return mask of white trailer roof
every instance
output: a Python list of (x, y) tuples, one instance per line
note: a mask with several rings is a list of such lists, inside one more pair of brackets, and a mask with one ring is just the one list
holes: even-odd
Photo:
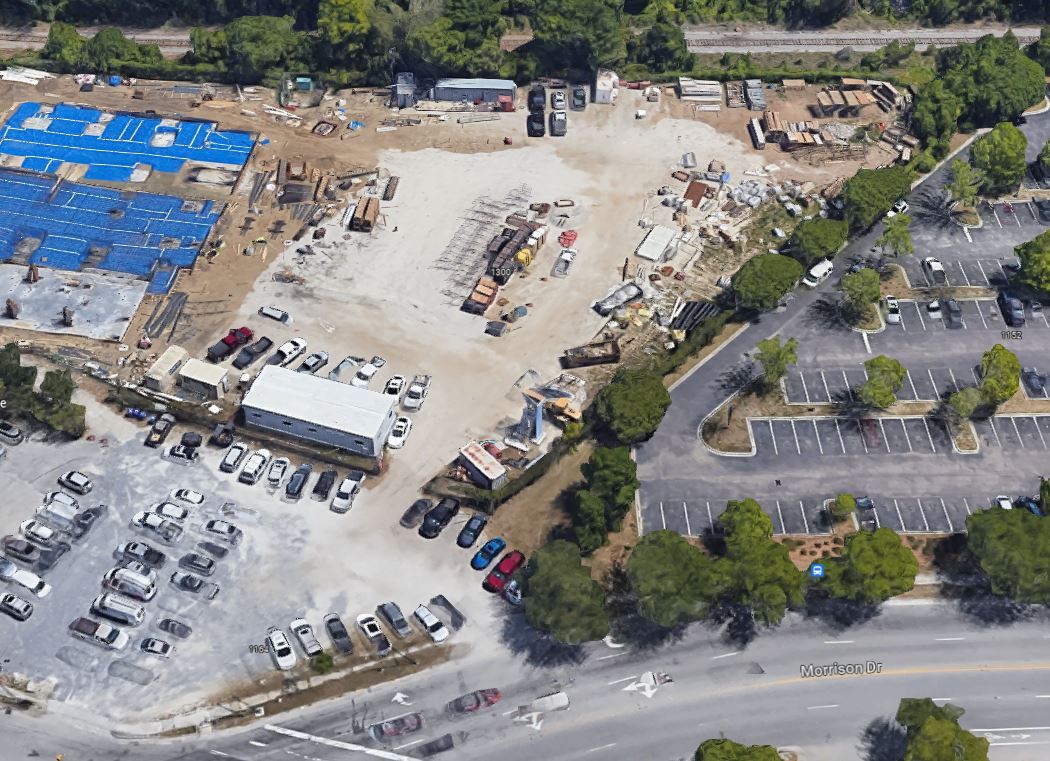
[(654, 225), (647, 233), (643, 240), (636, 249), (635, 254), (639, 257), (653, 261), (659, 261), (673, 241), (676, 235), (676, 230), (660, 225)]

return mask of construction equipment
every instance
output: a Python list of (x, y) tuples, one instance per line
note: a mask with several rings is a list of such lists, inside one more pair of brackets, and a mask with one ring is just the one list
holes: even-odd
[(40, 278), (39, 273), (38, 266), (34, 263), (29, 265), (26, 273), (25, 282), (30, 283), (34, 283), (39, 282)]
[(21, 307), (18, 303), (12, 299), (8, 298), (6, 301), (6, 317), (13, 319), (18, 319)]
[(67, 306), (62, 308), (62, 321), (64, 326), (69, 327), (73, 327), (74, 315), (74, 311)]

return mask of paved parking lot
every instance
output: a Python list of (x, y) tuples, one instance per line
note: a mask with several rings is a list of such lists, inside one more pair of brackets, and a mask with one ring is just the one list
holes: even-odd
[(1050, 416), (1042, 415), (998, 415), (990, 419), (973, 422), (982, 447), (1005, 449), (1046, 450), (1050, 441)]
[(990, 506), (989, 498), (958, 496), (932, 496), (922, 497), (894, 495), (868, 495), (874, 503), (874, 509), (858, 512), (858, 519), (865, 522), (870, 521), (876, 527), (886, 527), (900, 533), (964, 532), (966, 518), (973, 512)]
[[(716, 529), (716, 522), (725, 510), (729, 499), (739, 499), (739, 497), (712, 497), (661, 501), (646, 511), (643, 519), (645, 531), (669, 529), (687, 536), (704, 536)], [(772, 496), (756, 498), (772, 521), (775, 534), (830, 534), (824, 507), (824, 497), (816, 496), (800, 499), (778, 499)]]
[[(1004, 323), (1001, 311), (994, 299), (957, 299), (961, 312), (961, 326), (949, 328), (943, 316), (944, 310), (942, 305), (942, 318), (931, 317), (928, 309), (929, 301), (899, 300), (901, 321), (897, 324), (887, 324), (884, 333), (891, 336), (904, 338), (905, 334), (929, 332), (935, 333), (960, 330), (971, 332), (985, 332), (998, 335), (1004, 330), (1014, 330)], [(1026, 322), (1023, 330), (1034, 331), (1050, 331), (1050, 322), (1043, 311), (1035, 312), (1026, 307)], [(868, 339), (875, 338), (880, 334), (875, 334)]]
[(831, 418), (755, 418), (750, 420), (752, 435), (756, 444), (756, 452), (767, 457), (771, 454), (779, 458), (837, 457), (855, 455), (925, 455), (951, 452), (953, 448), (949, 433), (942, 423), (922, 417), (870, 418), (860, 421)]
[[(937, 256), (944, 268), (949, 286), (1003, 287), (1009, 283), (1009, 270), (1002, 265), (1014, 258), (992, 258), (981, 256), (966, 257), (964, 254), (960, 256)], [(922, 263), (922, 255), (917, 253), (913, 256), (900, 257), (897, 262), (904, 270), (909, 284), (917, 289), (935, 287)]]
[[(979, 210), (984, 225), (976, 229), (965, 229), (947, 220), (943, 212), (945, 197), (936, 179), (929, 180), (909, 198), (912, 220), (912, 235), (915, 246), (915, 256), (902, 258), (901, 264), (907, 266), (913, 263), (916, 267), (924, 256), (935, 256), (943, 262), (952, 285), (981, 285), (996, 284), (996, 278), (999, 263), (1015, 260), (1014, 247), (1033, 238), (1050, 224), (1050, 218), (1045, 218), (1034, 204), (1027, 202), (1011, 204), (1003, 203), (981, 204)], [(980, 260), (986, 277), (982, 280), (980, 268), (967, 268), (949, 267), (949, 262), (970, 262)], [(922, 277), (910, 281), (920, 288), (927, 281)]]

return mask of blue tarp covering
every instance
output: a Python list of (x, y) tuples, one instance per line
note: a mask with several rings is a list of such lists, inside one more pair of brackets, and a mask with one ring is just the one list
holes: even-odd
[[(254, 140), (249, 132), (219, 131), (212, 122), (178, 122), (173, 126), (161, 126), (161, 119), (137, 117), (126, 114), (114, 114), (98, 135), (83, 134), (90, 125), (97, 124), (103, 116), (102, 111), (58, 103), (50, 114), (43, 111), (40, 103), (22, 103), (0, 129), (0, 154), (26, 157), (34, 163), (23, 163), (24, 167), (39, 170), (41, 161), (53, 161), (49, 169), (54, 170), (62, 162), (91, 165), (87, 178), (102, 180), (114, 177), (111, 181), (127, 182), (131, 171), (139, 163), (161, 172), (178, 172), (186, 161), (229, 166), (240, 169), (244, 165), (252, 149)], [(175, 143), (165, 146), (152, 146), (150, 141), (159, 133), (173, 133)], [(47, 129), (26, 129), (25, 120), (40, 116), (48, 120)]]
[(97, 248), (103, 255), (98, 268), (155, 278), (150, 288), (170, 287), (174, 273), (158, 280), (155, 274), (160, 266), (166, 270), (193, 265), (201, 245), (222, 211), (213, 202), (207, 201), (200, 212), (182, 211), (184, 200), (172, 196), (144, 193), (132, 193), (24, 174), (0, 168), (0, 261), (10, 260), (18, 243), (29, 237), (42, 241), (29, 262), (53, 268), (75, 270), (82, 268), (92, 249)]

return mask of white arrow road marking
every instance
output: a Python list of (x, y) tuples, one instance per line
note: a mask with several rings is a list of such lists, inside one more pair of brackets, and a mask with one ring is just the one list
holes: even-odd
[(602, 641), (605, 645), (613, 649), (618, 649), (627, 646), (623, 643), (618, 643), (613, 640), (611, 635), (607, 635)]
[(312, 742), (339, 749), (359, 752), (388, 761), (416, 761), (410, 757), (388, 751), (330, 739), (267, 723), (263, 728), (270, 731), (297, 739)]
[(404, 693), (400, 692), (396, 692), (391, 701), (391, 702), (406, 706), (410, 706), (413, 704), (408, 701), (408, 695)]
[(613, 686), (625, 682), (635, 680), (637, 677), (633, 675), (627, 677), (616, 680), (608, 683), (608, 686)]
[(542, 726), (544, 717), (542, 712), (528, 712), (530, 713), (523, 714), (514, 718), (514, 721), (520, 723), (530, 723), (530, 727), (535, 730), (540, 730)]

